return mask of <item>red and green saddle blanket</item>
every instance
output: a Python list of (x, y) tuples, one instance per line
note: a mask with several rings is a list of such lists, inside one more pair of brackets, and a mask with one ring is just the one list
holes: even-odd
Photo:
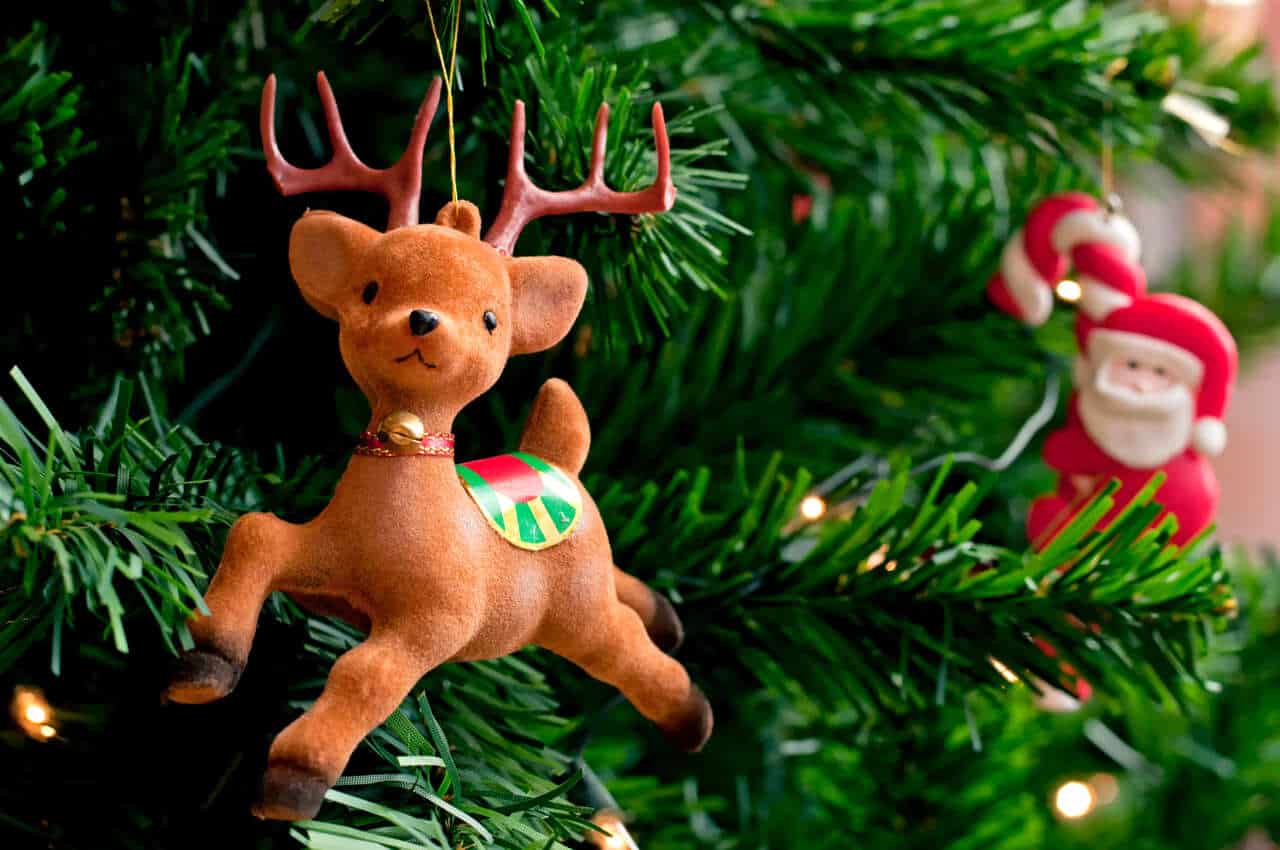
[(566, 539), (573, 529), (581, 512), (581, 494), (574, 482), (562, 471), (550, 463), (526, 453), (515, 452), (456, 465), (456, 469), (464, 486), (491, 526), (510, 543), (522, 549), (538, 550), (550, 547)]

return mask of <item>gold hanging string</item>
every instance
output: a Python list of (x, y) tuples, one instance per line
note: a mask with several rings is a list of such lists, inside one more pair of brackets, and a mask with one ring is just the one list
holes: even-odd
[(462, 0), (454, 0), (454, 15), (450, 57), (446, 62), (431, 6), (431, 0), (425, 0), (434, 41), (444, 78), (446, 93), (447, 122), (450, 165), (451, 195), (453, 205), (458, 204), (458, 195), (456, 166), (457, 162), (453, 102), (453, 83), (456, 64), (458, 36), (460, 27)]
[(1114, 193), (1114, 160), (1113, 145), (1110, 130), (1110, 122), (1109, 118), (1104, 121), (1104, 128), (1101, 155), (1101, 183), (1104, 200), (1111, 205)]
[(1114, 158), (1114, 145), (1112, 135), (1112, 100), (1110, 96), (1110, 87), (1114, 80), (1127, 66), (1127, 58), (1119, 57), (1109, 64), (1105, 72), (1108, 89), (1102, 124), (1101, 164), (1101, 185), (1104, 202), (1109, 213), (1117, 212), (1120, 208), (1120, 200), (1115, 191)]

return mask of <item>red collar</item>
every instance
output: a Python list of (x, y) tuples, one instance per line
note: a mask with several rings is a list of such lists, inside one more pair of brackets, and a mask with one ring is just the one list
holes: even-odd
[(426, 432), (418, 443), (407, 446), (400, 446), (390, 441), (386, 435), (368, 431), (361, 434), (357, 445), (354, 450), (356, 455), (382, 457), (415, 456), (419, 455), (454, 458), (455, 437), (452, 433), (442, 432)]

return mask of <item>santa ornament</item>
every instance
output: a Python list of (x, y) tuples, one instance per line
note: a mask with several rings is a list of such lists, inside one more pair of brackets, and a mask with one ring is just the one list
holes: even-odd
[(1111, 478), (1120, 481), (1113, 510), (1099, 522), (1107, 526), (1159, 472), (1166, 476), (1154, 499), (1165, 508), (1156, 522), (1171, 514), (1179, 524), (1172, 541), (1181, 544), (1193, 539), (1213, 521), (1220, 489), (1207, 458), (1219, 454), (1226, 446), (1224, 416), (1236, 375), (1238, 356), (1233, 338), (1219, 319), (1201, 304), (1176, 294), (1147, 294), (1145, 276), (1138, 262), (1141, 243), (1131, 222), (1086, 194), (1068, 193), (1049, 197), (1037, 205), (1003, 251), (1000, 268), (989, 283), (988, 294), (999, 307), (1029, 325), (1041, 325), (1050, 315), (1055, 287), (1071, 272), (1079, 286), (1076, 334), (1079, 351), (1073, 374), (1075, 387), (1065, 426), (1048, 438), (1043, 459), (1060, 474), (1056, 491), (1034, 501), (1027, 523), (1028, 535), (1038, 546), (1049, 542)]

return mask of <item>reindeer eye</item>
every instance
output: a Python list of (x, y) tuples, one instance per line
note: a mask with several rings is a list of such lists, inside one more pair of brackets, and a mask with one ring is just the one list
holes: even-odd
[(491, 335), (497, 327), (498, 321), (495, 312), (491, 311), (486, 311), (483, 315), (483, 320), (486, 328)]
[(377, 282), (371, 281), (364, 287), (362, 294), (362, 299), (365, 304), (372, 304), (376, 297), (379, 289)]

